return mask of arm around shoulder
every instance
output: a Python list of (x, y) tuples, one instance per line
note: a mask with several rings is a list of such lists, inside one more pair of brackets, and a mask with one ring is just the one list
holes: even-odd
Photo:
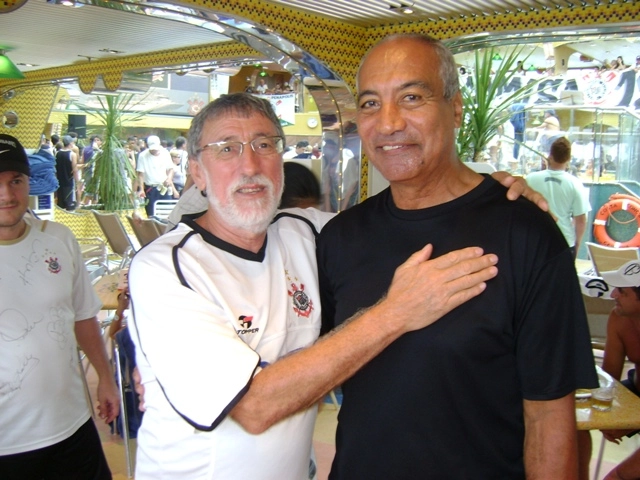
[[(473, 247), (453, 252), (429, 261), (432, 250), (430, 245), (415, 254), (397, 269), (387, 295), (372, 307), (356, 315), (311, 347), (287, 357), (267, 367), (256, 375), (248, 391), (230, 413), (250, 433), (260, 433), (287, 416), (311, 406), (334, 387), (342, 383), (403, 334), (429, 325), (457, 306), (481, 293), (485, 288), (485, 282), (497, 274), (496, 255), (483, 255), (482, 249)], [(432, 289), (433, 284), (442, 285), (439, 289)]]

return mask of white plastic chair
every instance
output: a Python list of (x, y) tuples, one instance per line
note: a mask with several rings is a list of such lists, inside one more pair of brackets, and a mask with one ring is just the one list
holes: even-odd
[(155, 202), (153, 212), (153, 216), (160, 219), (167, 219), (171, 212), (177, 204), (178, 200), (159, 200)]

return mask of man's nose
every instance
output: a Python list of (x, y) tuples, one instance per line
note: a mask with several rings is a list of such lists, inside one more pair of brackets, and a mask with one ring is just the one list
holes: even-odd
[(260, 169), (260, 155), (256, 153), (253, 149), (250, 144), (245, 144), (243, 148), (240, 158), (241, 166), (243, 173), (249, 176), (259, 173)]
[(388, 135), (404, 129), (406, 125), (405, 119), (403, 118), (402, 111), (399, 106), (392, 102), (388, 102), (381, 105), (377, 124), (380, 132)]

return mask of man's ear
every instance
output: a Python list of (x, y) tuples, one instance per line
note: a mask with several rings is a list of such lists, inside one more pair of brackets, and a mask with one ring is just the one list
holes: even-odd
[(196, 160), (194, 161), (190, 160), (189, 165), (189, 172), (193, 179), (194, 183), (200, 191), (206, 190), (206, 179), (204, 171), (202, 166), (200, 160)]
[(454, 96), (452, 100), (452, 104), (454, 109), (454, 118), (455, 128), (460, 128), (462, 123), (463, 109), (463, 103), (462, 96), (459, 90)]

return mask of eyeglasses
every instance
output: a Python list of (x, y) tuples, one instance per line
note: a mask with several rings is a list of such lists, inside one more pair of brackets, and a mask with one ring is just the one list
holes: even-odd
[(230, 141), (214, 142), (205, 145), (198, 150), (198, 154), (205, 150), (210, 150), (215, 158), (219, 160), (231, 160), (237, 158), (242, 155), (245, 145), (250, 145), (252, 150), (257, 154), (266, 156), (270, 155), (281, 154), (284, 150), (284, 141), (283, 137), (277, 136), (259, 137), (249, 142)]

